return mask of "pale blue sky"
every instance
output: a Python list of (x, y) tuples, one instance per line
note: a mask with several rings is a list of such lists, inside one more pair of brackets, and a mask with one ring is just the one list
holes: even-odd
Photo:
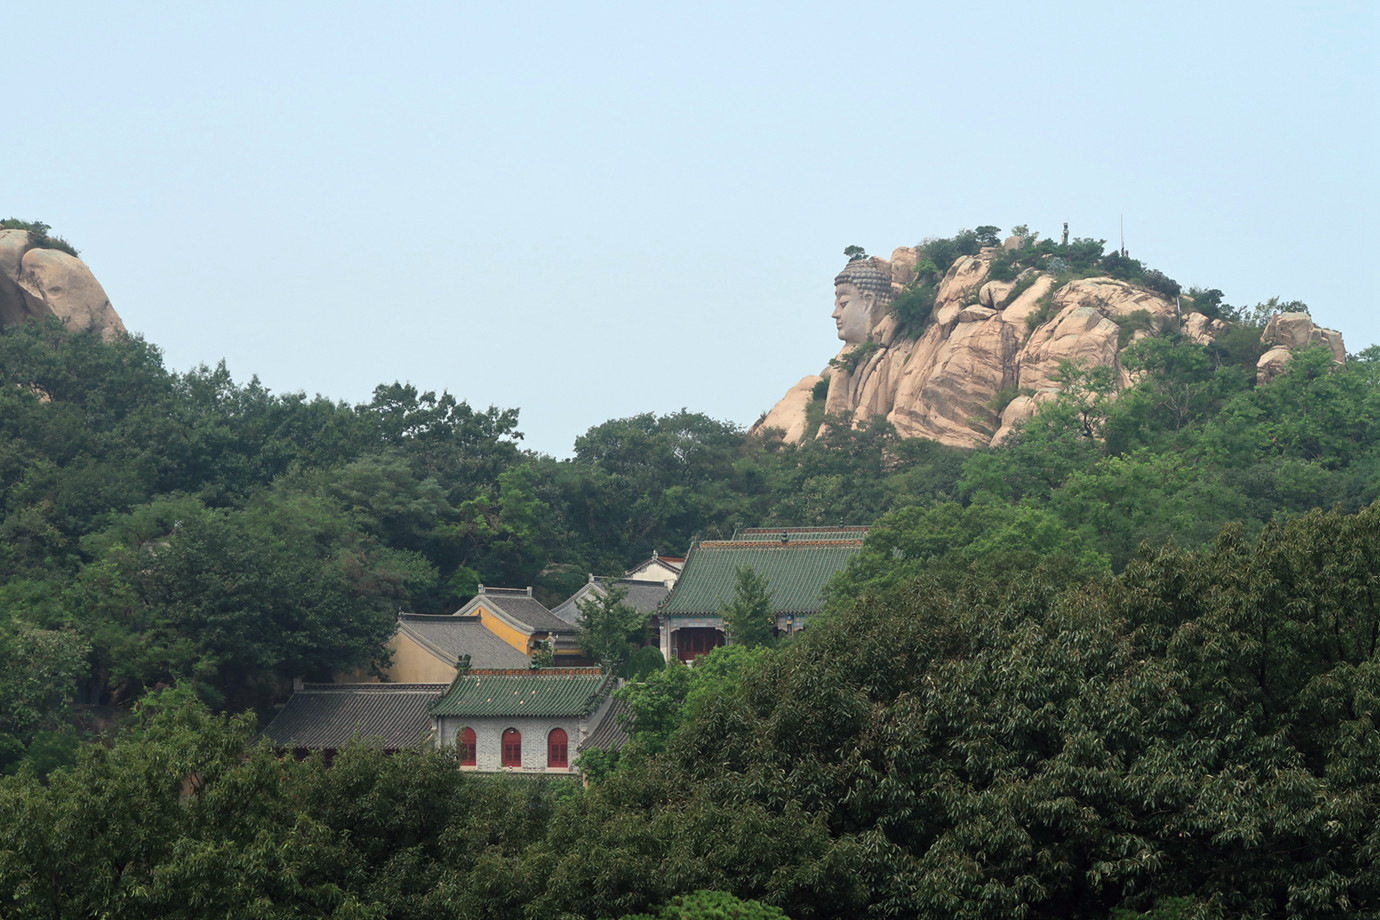
[(653, 4), (96, 3), (14, 4), (5, 11), (8, 130), (0, 155), (0, 215), (43, 220), (81, 249), (128, 326), (162, 348), (175, 371), (225, 358), (235, 377), (358, 403), (393, 379), (453, 393), (477, 406), (519, 407), (526, 447), (566, 456), (578, 434), (609, 418), (687, 408), (745, 425), (835, 353), (831, 281), (850, 243), (876, 254), (983, 223), (1102, 238), (1115, 245), (1122, 214), (1130, 254), (1185, 284), (1220, 288), (1235, 305), (1277, 296), (1308, 302), (1319, 323), (1341, 330), (1352, 352), (1380, 341), (1380, 304), (1374, 290), (1380, 186), (1380, 30), (1376, 3), (1101, 3), (739, 3)]

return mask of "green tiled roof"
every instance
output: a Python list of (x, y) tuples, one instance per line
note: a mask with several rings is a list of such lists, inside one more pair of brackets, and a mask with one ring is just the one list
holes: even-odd
[(821, 593), (823, 586), (861, 548), (864, 529), (854, 529), (841, 539), (819, 539), (820, 535), (835, 536), (839, 531), (800, 533), (787, 532), (788, 540), (781, 542), (782, 530), (777, 529), (775, 542), (752, 532), (732, 541), (703, 542), (692, 548), (684, 570), (659, 613), (671, 617), (694, 617), (717, 616), (734, 594), (737, 567), (749, 566), (765, 579), (772, 596), (772, 608), (775, 615), (817, 613), (822, 606)]
[(868, 531), (868, 526), (842, 526), (838, 527), (810, 527), (746, 528), (738, 530), (730, 542), (814, 542), (844, 540), (862, 540)]
[(614, 678), (585, 668), (563, 670), (558, 668), (526, 672), (474, 673), (458, 676), (444, 695), (430, 709), (434, 716), (479, 717), (485, 716), (578, 717), (592, 713), (612, 689)]

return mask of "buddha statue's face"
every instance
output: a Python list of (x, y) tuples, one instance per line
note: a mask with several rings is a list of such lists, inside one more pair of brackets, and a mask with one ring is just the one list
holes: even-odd
[(835, 320), (839, 339), (850, 344), (858, 344), (865, 341), (870, 328), (872, 308), (875, 295), (860, 291), (856, 285), (848, 282), (836, 283), (835, 307), (832, 315)]

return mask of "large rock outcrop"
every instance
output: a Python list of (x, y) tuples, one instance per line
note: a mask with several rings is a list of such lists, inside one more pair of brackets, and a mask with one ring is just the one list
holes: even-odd
[(83, 261), (63, 251), (35, 246), (27, 230), (0, 230), (0, 324), (17, 323), (32, 317), (55, 316), (65, 321), (72, 330), (95, 330), (108, 339), (126, 332), (123, 322), (113, 308), (104, 290)]
[[(791, 442), (809, 436), (808, 411), (820, 381), (828, 380), (827, 413), (852, 413), (854, 420), (884, 415), (903, 437), (924, 437), (954, 446), (975, 447), (998, 443), (1019, 423), (1033, 415), (1040, 403), (1059, 394), (1057, 376), (1062, 363), (1110, 367), (1119, 388), (1134, 382), (1119, 358), (1124, 347), (1161, 329), (1177, 327), (1193, 340), (1205, 345), (1228, 328), (1224, 322), (1197, 314), (1181, 315), (1177, 304), (1158, 294), (1113, 278), (1089, 278), (1059, 284), (1053, 275), (1031, 268), (1011, 280), (989, 279), (995, 248), (955, 261), (937, 287), (934, 305), (925, 321), (905, 328), (887, 306), (915, 276), (916, 250), (898, 249), (889, 261), (875, 258), (848, 266), (836, 279), (835, 319), (845, 347), (821, 374), (803, 378), (754, 428), (779, 428)], [(1340, 337), (1328, 330), (1308, 329), (1284, 315), (1265, 332), (1278, 338), (1282, 350), (1325, 341), (1344, 360)], [(874, 276), (890, 271), (891, 291), (880, 293)], [(870, 317), (864, 338), (857, 330), (863, 316)]]
[(1263, 384), (1271, 381), (1282, 373), (1296, 350), (1319, 345), (1326, 345), (1331, 350), (1335, 364), (1345, 363), (1346, 357), (1345, 345), (1339, 332), (1317, 326), (1308, 313), (1298, 312), (1276, 314), (1267, 324), (1260, 341), (1268, 347), (1257, 363), (1257, 382)]

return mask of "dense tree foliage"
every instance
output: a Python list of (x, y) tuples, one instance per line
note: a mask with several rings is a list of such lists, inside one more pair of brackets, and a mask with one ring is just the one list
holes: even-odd
[(772, 592), (766, 579), (749, 566), (738, 566), (735, 572), (734, 591), (721, 612), (726, 632), (732, 644), (753, 648), (769, 644), (774, 637), (776, 624), (771, 608)]
[(504, 902), (501, 877), (476, 886), (475, 881), (542, 834), (553, 802), (546, 788), (473, 782), (442, 752), (412, 751), (389, 757), (359, 746), (346, 751), (328, 768), (319, 758), (301, 763), (278, 760), (267, 747), (252, 746), (253, 719), (223, 720), (191, 701), (165, 697), (145, 706), (139, 723), (114, 747), (86, 746), (75, 766), (53, 773), (46, 784), (28, 772), (5, 780), (0, 789), (0, 911), (13, 918), (253, 916), (257, 917), (408, 918), (472, 916)]
[(1072, 585), (1052, 574), (978, 574), (943, 589), (931, 575), (870, 591), (783, 650), (718, 649), (701, 669), (675, 665), (628, 691), (636, 716), (629, 754), (591, 788), (483, 778), (461, 772), (448, 752), (408, 752), (392, 757), (352, 747), (327, 770), (321, 760), (282, 761), (252, 742), (252, 722), (214, 716), (184, 693), (152, 695), (113, 746), (86, 746), (74, 767), (0, 778), (0, 899), (6, 916), (203, 916), (209, 909), (230, 915), (465, 918), (683, 916), (688, 904), (793, 917), (1092, 918), (1139, 916), (1320, 918), (1370, 915), (1380, 908), (1380, 505), (1354, 512), (1315, 512), (1266, 526), (1254, 540), (1232, 526), (1202, 551), (1168, 546), (1136, 556), (1122, 573)]
[(654, 914), (641, 914), (629, 915), (622, 920), (789, 920), (788, 916), (777, 908), (754, 901), (745, 901), (723, 892), (705, 890), (678, 896), (662, 907)]
[(599, 663), (608, 672), (616, 672), (645, 640), (649, 622), (649, 614), (639, 611), (626, 602), (629, 587), (610, 583), (606, 588), (591, 594), (576, 603), (580, 616), (577, 638), (582, 653)]
[[(1189, 915), (1311, 917), (1362, 915), (1380, 907), (1378, 719), (1380, 715), (1380, 506), (1356, 514), (1316, 513), (1268, 528), (1253, 542), (1232, 528), (1199, 554), (1172, 547), (1136, 559), (1122, 575), (1067, 588), (1051, 576), (979, 577), (947, 590), (925, 576), (866, 596), (784, 652), (767, 655), (733, 691), (713, 697), (665, 740), (663, 756), (638, 770), (616, 770), (570, 815), (579, 833), (555, 828), (552, 840), (579, 839), (614, 861), (596, 873), (572, 857), (556, 862), (552, 879), (574, 872), (598, 901), (597, 881), (643, 861), (648, 877), (729, 890), (780, 905), (792, 916), (1105, 917), (1116, 908), (1140, 912), (1173, 901)], [(537, 903), (552, 909), (571, 903), (547, 893)], [(666, 893), (655, 879), (645, 886), (652, 902)]]
[[(379, 386), (368, 403), (352, 406), (297, 394), (273, 395), (255, 380), (238, 384), (223, 363), (177, 375), (164, 370), (158, 350), (134, 336), (106, 342), (94, 334), (72, 334), (55, 320), (0, 329), (0, 641), (8, 658), (19, 659), (29, 645), (80, 650), (88, 659), (78, 698), (88, 703), (127, 703), (147, 688), (191, 678), (209, 699), (231, 706), (266, 703), (292, 678), (367, 667), (393, 611), (447, 612), (461, 605), (481, 583), (535, 587), (548, 603), (563, 599), (592, 570), (617, 571), (657, 550), (682, 553), (696, 536), (729, 535), (737, 523), (866, 523), (892, 503), (956, 493), (962, 452), (899, 442), (886, 424), (835, 425), (820, 443), (785, 445), (690, 412), (609, 421), (578, 439), (573, 460), (559, 461), (520, 450), (516, 410), (476, 410), (453, 397), (397, 383)], [(71, 698), (69, 670), (54, 666), (43, 718), (11, 719), (19, 747), (62, 721), (51, 702)]]

